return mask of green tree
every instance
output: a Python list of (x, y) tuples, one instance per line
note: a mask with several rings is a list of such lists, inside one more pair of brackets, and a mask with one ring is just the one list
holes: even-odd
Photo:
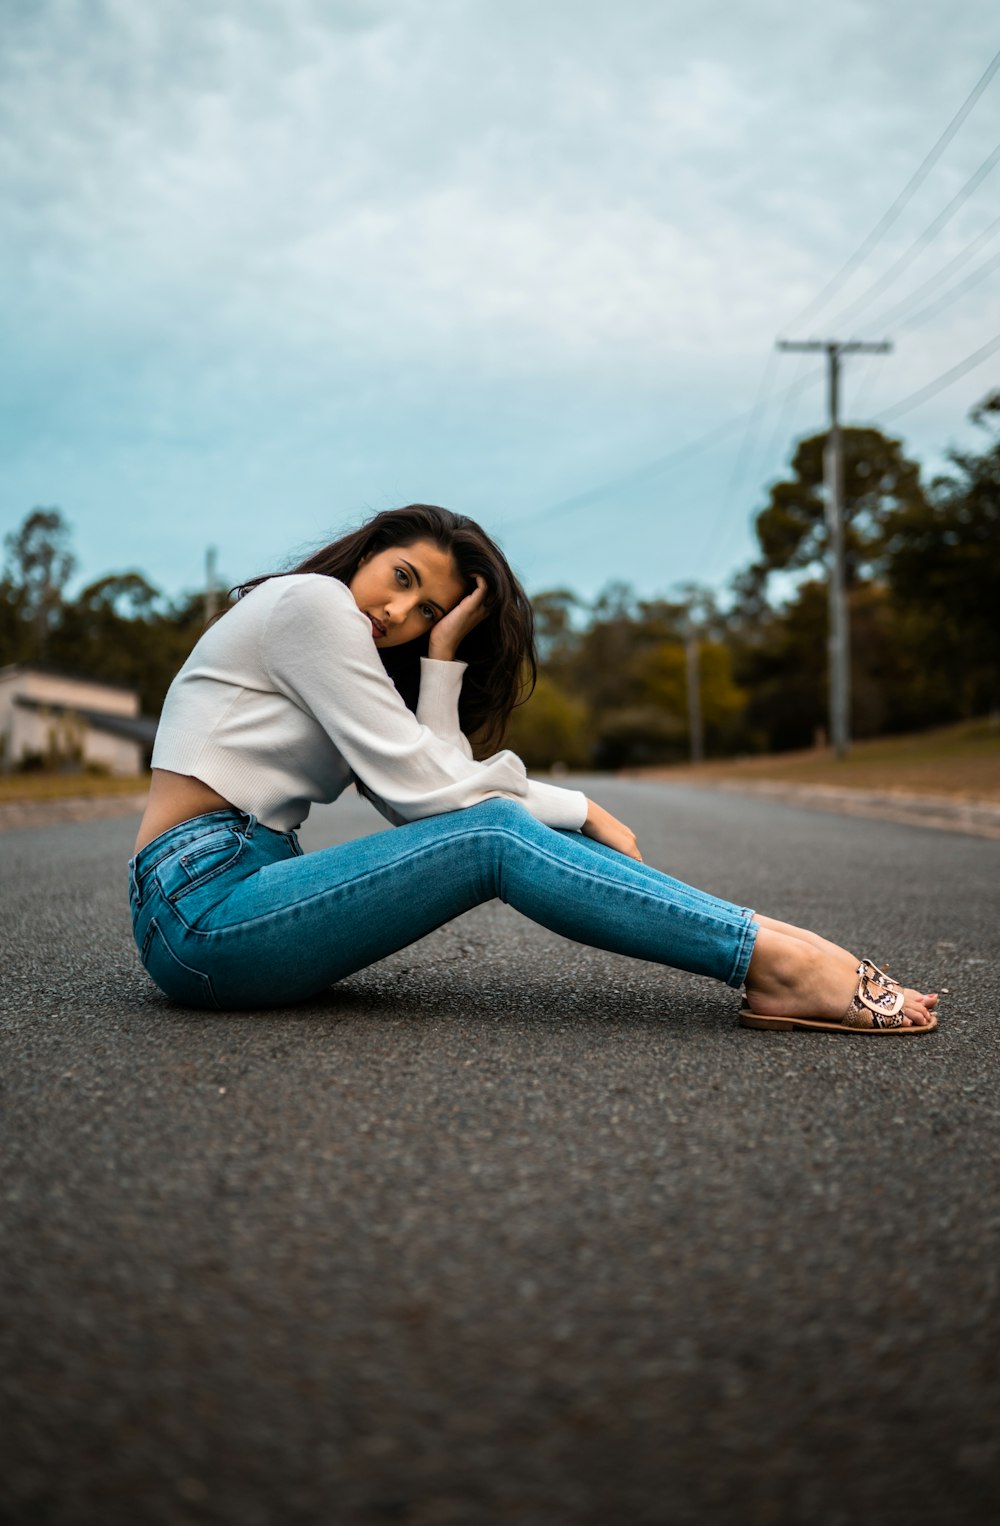
[(96, 614), (112, 613), (125, 620), (148, 620), (154, 613), (161, 594), (141, 573), (134, 570), (128, 572), (107, 574), (83, 588), (76, 603), (82, 608)]
[(50, 633), (62, 603), (63, 593), (76, 565), (70, 545), (70, 527), (57, 507), (32, 509), (18, 529), (3, 537), (6, 556), (0, 593), (6, 611), (2, 623), (2, 637), (10, 645), (4, 655), (4, 661), (40, 660), (46, 657)]
[(123, 684), (145, 693), (161, 634), (163, 616), (157, 607), (161, 599), (159, 591), (138, 571), (106, 575), (86, 586), (74, 600), (64, 604), (50, 640), (50, 654), (61, 666), (108, 681)]
[[(748, 696), (734, 681), (732, 653), (722, 642), (701, 639), (698, 643), (699, 696), (706, 749), (709, 753), (725, 752), (738, 742)], [(674, 724), (673, 753), (680, 738), (686, 756), (690, 747), (690, 735), (686, 648), (679, 641), (665, 641), (639, 654), (634, 661), (633, 675), (641, 689), (644, 703), (653, 707), (658, 713), (670, 716)]]
[(827, 684), (826, 653), (827, 610), (825, 585), (813, 579), (800, 583), (792, 599), (782, 607), (759, 606), (755, 598), (748, 616), (739, 604), (734, 610), (732, 634), (735, 682), (747, 695), (744, 743), (752, 752), (808, 747), (825, 725)]
[(949, 456), (953, 470), (935, 479), (924, 499), (900, 505), (887, 519), (884, 536), (884, 559), (898, 626), (914, 660), (913, 695), (924, 716), (923, 723), (982, 714), (1000, 704), (1000, 455), (1000, 394), (989, 395), (970, 415), (991, 437), (982, 452), (952, 451)]
[[(752, 747), (783, 748), (810, 746), (825, 730), (827, 715), (827, 649), (828, 615), (825, 576), (828, 539), (823, 484), (824, 452), (828, 437), (824, 432), (798, 442), (788, 478), (772, 485), (768, 504), (756, 517), (760, 557), (734, 580), (730, 630), (737, 684), (748, 692), (745, 742)], [(843, 428), (845, 573), (851, 624), (852, 732), (859, 737), (901, 725), (914, 709), (905, 702), (912, 665), (907, 659), (905, 631), (891, 613), (885, 582), (890, 552), (888, 529), (899, 516), (922, 515), (928, 504), (917, 463), (904, 456), (901, 443), (874, 429)], [(768, 602), (768, 583), (774, 572), (798, 574), (797, 583), (780, 605)]]
[(78, 599), (64, 606), (51, 641), (51, 656), (62, 665), (108, 681), (124, 684), (138, 690), (143, 713), (158, 714), (168, 685), (204, 629), (204, 593), (195, 591), (168, 603), (140, 572), (108, 574), (83, 590)]
[[(850, 589), (880, 567), (884, 550), (884, 527), (889, 516), (902, 510), (918, 510), (925, 502), (918, 464), (903, 456), (901, 443), (874, 429), (848, 427), (841, 430), (844, 468), (844, 536), (846, 585)], [(757, 574), (765, 576), (774, 571), (815, 570), (825, 559), (827, 543), (823, 488), (823, 457), (828, 435), (824, 433), (800, 440), (792, 460), (792, 476), (771, 486), (769, 503), (756, 517), (756, 533), (762, 552)]]
[(592, 740), (588, 710), (585, 702), (568, 694), (550, 677), (542, 671), (531, 697), (514, 711), (507, 744), (520, 756), (529, 768), (548, 768), (556, 763), (570, 768), (586, 767), (591, 762)]
[(535, 633), (540, 662), (544, 664), (557, 663), (573, 649), (576, 637), (574, 619), (583, 607), (580, 600), (572, 591), (562, 588), (544, 591), (533, 596), (531, 601), (535, 620)]

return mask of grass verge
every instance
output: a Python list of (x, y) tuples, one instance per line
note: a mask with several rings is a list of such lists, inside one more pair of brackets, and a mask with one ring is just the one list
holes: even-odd
[(93, 798), (134, 793), (139, 794), (148, 790), (150, 782), (149, 773), (125, 778), (116, 776), (38, 772), (0, 776), (0, 804), (34, 803), (67, 799)]
[(1000, 802), (1000, 723), (984, 720), (914, 734), (856, 742), (844, 760), (838, 760), (829, 749), (711, 761), (701, 764), (627, 770), (631, 776), (660, 778), (677, 782), (732, 783), (771, 782), (924, 795), (943, 795), (959, 799)]

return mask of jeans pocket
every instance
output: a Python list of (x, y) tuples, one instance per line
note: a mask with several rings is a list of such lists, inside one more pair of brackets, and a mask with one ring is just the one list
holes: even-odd
[(155, 917), (150, 920), (142, 942), (141, 955), (143, 965), (160, 990), (172, 1000), (186, 1006), (219, 1010), (220, 1005), (215, 996), (210, 978), (186, 965), (170, 947)]
[(157, 867), (155, 873), (159, 887), (166, 899), (173, 904), (234, 866), (245, 850), (247, 843), (244, 833), (234, 826), (227, 826), (212, 831), (170, 855)]

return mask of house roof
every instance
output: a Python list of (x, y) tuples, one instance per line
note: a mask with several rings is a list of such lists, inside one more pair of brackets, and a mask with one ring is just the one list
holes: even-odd
[(37, 674), (90, 685), (132, 695), (138, 692), (133, 686), (83, 672), (43, 662), (13, 663), (0, 667), (0, 679), (7, 679), (19, 674)]
[(156, 718), (147, 716), (125, 716), (73, 705), (41, 700), (17, 694), (13, 699), (16, 706), (30, 710), (51, 712), (60, 715), (70, 714), (79, 718), (95, 730), (146, 745), (152, 745), (158, 724)]

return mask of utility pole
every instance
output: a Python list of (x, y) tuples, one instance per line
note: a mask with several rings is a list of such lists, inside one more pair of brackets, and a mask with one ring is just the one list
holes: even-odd
[(704, 757), (703, 731), (700, 698), (699, 645), (697, 629), (692, 620), (687, 627), (685, 635), (687, 706), (688, 711), (690, 746), (690, 759), (692, 763), (701, 763)]
[(204, 600), (204, 620), (206, 625), (212, 620), (217, 611), (218, 603), (217, 574), (217, 554), (215, 546), (209, 546), (206, 550), (206, 588)]
[(686, 695), (691, 763), (701, 763), (704, 758), (704, 728), (701, 698), (700, 650), (702, 633), (711, 617), (714, 607), (711, 592), (691, 582), (681, 585), (685, 603), (682, 631), (685, 650)]
[(784, 351), (811, 352), (825, 351), (827, 356), (829, 429), (824, 453), (825, 509), (828, 532), (829, 688), (828, 710), (830, 738), (837, 758), (846, 758), (850, 743), (850, 665), (848, 611), (845, 588), (844, 555), (843, 455), (839, 415), (839, 369), (841, 356), (850, 353), (889, 353), (893, 346), (888, 342), (793, 341), (777, 340), (777, 349)]

